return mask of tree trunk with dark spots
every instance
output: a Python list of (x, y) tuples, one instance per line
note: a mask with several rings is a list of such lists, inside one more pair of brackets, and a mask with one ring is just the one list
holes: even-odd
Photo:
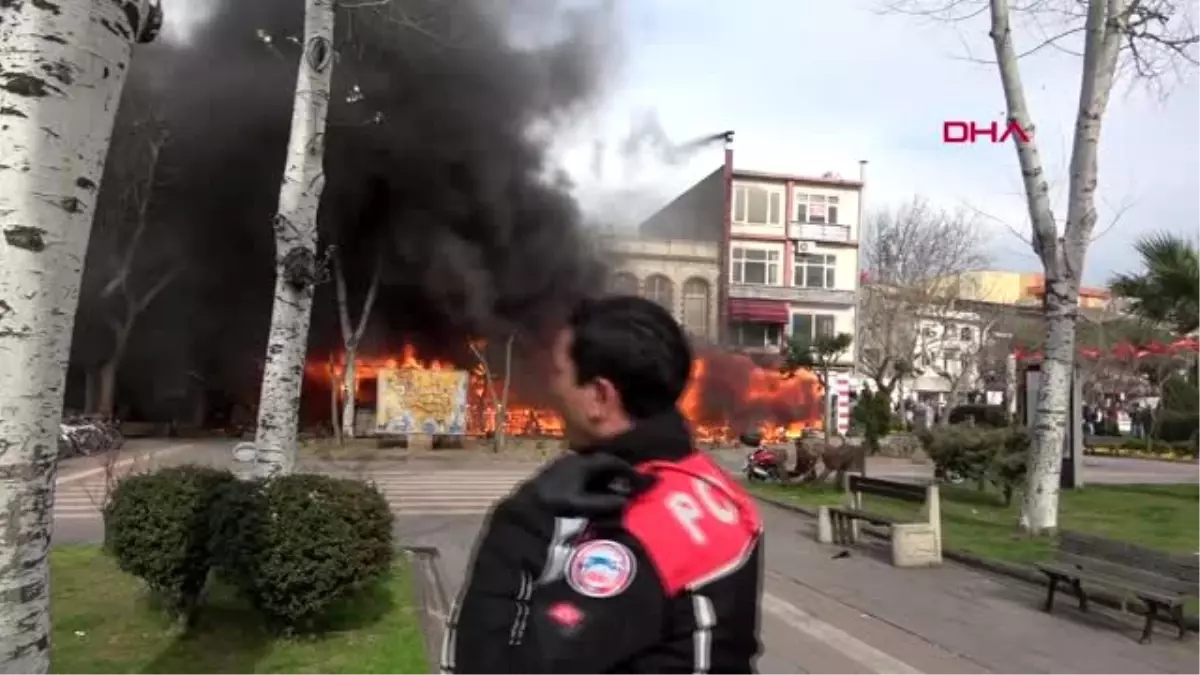
[(153, 41), (163, 18), (157, 0), (10, 0), (0, 3), (0, 441), (0, 655), (0, 672), (46, 673), (50, 665), (49, 564), (58, 433), (61, 418), (66, 371), (83, 264), (108, 145), (134, 42)]
[(333, 66), (334, 0), (306, 0), (303, 48), (297, 76), (289, 141), (277, 215), (274, 220), (277, 274), (272, 314), (258, 412), (254, 474), (264, 478), (291, 471), (294, 466), (298, 442), (299, 410), (315, 284), (320, 276), (317, 255), (317, 212), (324, 185), (323, 152)]

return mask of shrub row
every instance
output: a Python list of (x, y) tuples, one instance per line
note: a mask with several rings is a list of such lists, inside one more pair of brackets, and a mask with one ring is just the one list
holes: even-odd
[(975, 483), (982, 490), (990, 483), (1000, 489), (1004, 496), (1005, 504), (1010, 504), (1015, 491), (1025, 479), (1027, 453), (1030, 439), (1027, 430), (1022, 427), (1005, 427), (997, 428), (967, 425), (936, 426), (920, 433), (919, 436), (927, 454), (939, 469), (956, 473)]
[(1156, 440), (1151, 443), (1142, 438), (1122, 437), (1094, 437), (1085, 440), (1085, 452), (1101, 455), (1122, 455), (1147, 458), (1180, 459), (1195, 459), (1197, 455), (1197, 440), (1177, 441), (1162, 441)]
[(336, 601), (385, 576), (392, 560), (392, 515), (384, 497), (372, 484), (320, 475), (297, 474), (267, 480), (239, 481), (229, 472), (204, 467), (184, 466), (128, 477), (116, 486), (104, 513), (106, 547), (122, 570), (141, 578), (178, 618), (190, 621), (212, 572), (235, 587), (272, 625), (284, 629), (306, 628)]

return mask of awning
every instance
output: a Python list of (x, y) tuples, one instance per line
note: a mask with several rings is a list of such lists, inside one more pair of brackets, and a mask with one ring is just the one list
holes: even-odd
[(733, 298), (729, 302), (729, 318), (734, 321), (768, 323), (775, 324), (787, 324), (790, 318), (789, 306), (786, 302), (770, 300)]

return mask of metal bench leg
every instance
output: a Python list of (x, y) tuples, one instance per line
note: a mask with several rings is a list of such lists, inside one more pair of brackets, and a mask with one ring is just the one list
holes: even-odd
[(1141, 645), (1151, 643), (1153, 630), (1159, 607), (1158, 603), (1146, 600), (1147, 612), (1143, 632), (1139, 641)]
[(1043, 608), (1044, 612), (1052, 612), (1056, 592), (1059, 580), (1058, 576), (1050, 575), (1049, 576), (1047, 596)]
[(1081, 580), (1075, 578), (1072, 582), (1073, 588), (1077, 596), (1079, 603), (1079, 607), (1081, 611), (1085, 612), (1089, 611), (1089, 604), (1087, 595), (1082, 587)]
[(1186, 637), (1187, 627), (1184, 615), (1184, 607), (1181, 603), (1172, 608), (1172, 616), (1178, 628), (1178, 639), (1182, 640)]

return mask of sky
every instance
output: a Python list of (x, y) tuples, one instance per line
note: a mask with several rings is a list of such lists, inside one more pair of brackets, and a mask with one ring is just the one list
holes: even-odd
[[(684, 161), (664, 162), (647, 152), (636, 162), (619, 151), (632, 130), (656, 125), (677, 143), (726, 130), (736, 130), (735, 167), (815, 176), (829, 171), (857, 178), (860, 160), (867, 160), (865, 202), (867, 211), (893, 208), (918, 195), (945, 209), (966, 209), (982, 220), (992, 268), (1036, 271), (1041, 268), (1025, 239), (1029, 230), (1016, 155), (1010, 144), (942, 144), (943, 120), (1002, 121), (1004, 102), (996, 65), (978, 62), (990, 56), (986, 17), (953, 25), (884, 11), (881, 0), (625, 0), (615, 4), (623, 42), (604, 91), (590, 111), (556, 140), (554, 159), (573, 177), (580, 200), (593, 219), (627, 225), (644, 217), (717, 167), (722, 160), (720, 144), (708, 146)], [(1105, 118), (1101, 144), (1097, 235), (1088, 254), (1084, 284), (1103, 285), (1114, 273), (1138, 268), (1131, 244), (1142, 234), (1165, 229), (1196, 239), (1200, 218), (1200, 86), (1194, 66), (1165, 82), (1166, 96), (1126, 77), (1114, 90)], [(1081, 58), (1061, 50), (1043, 49), (1022, 61), (1022, 74), (1059, 221), (1065, 216), (1066, 168), (1078, 96)], [(204, 2), (166, 0), (166, 39), (185, 41), (190, 27), (204, 18)], [(1015, 26), (1018, 50), (1038, 43), (1039, 29), (1028, 22)]]
[[(859, 160), (867, 160), (865, 200), (867, 210), (893, 207), (918, 194), (947, 209), (965, 208), (978, 215), (987, 229), (992, 268), (1041, 270), (1028, 244), (1012, 231), (1027, 234), (1029, 229), (1016, 155), (1010, 144), (944, 145), (941, 138), (943, 120), (1003, 120), (1004, 101), (996, 65), (977, 62), (991, 55), (986, 19), (954, 26), (919, 17), (881, 13), (882, 3), (863, 0), (643, 0), (622, 5), (627, 49), (606, 106), (579, 137), (564, 142), (566, 162), (575, 176), (593, 176), (589, 133), (618, 137), (636, 118), (653, 113), (670, 136), (682, 140), (728, 129), (736, 130), (735, 167), (815, 176), (829, 171), (856, 178)], [(1163, 229), (1196, 236), (1199, 224), (1200, 94), (1194, 67), (1182, 78), (1172, 79), (1169, 98), (1126, 80), (1114, 90), (1101, 139), (1098, 234), (1088, 256), (1084, 283), (1102, 284), (1115, 272), (1137, 268), (1130, 247), (1141, 233)], [(1078, 96), (1081, 58), (1047, 48), (1022, 62), (1022, 72), (1060, 223), (1065, 214), (1066, 167)], [(659, 205), (709, 172), (722, 161), (719, 145), (680, 166), (643, 162), (632, 177), (621, 173), (619, 160), (606, 158), (601, 191), (660, 193)], [(1016, 34), (1019, 49), (1036, 44), (1038, 33), (1031, 25)]]

